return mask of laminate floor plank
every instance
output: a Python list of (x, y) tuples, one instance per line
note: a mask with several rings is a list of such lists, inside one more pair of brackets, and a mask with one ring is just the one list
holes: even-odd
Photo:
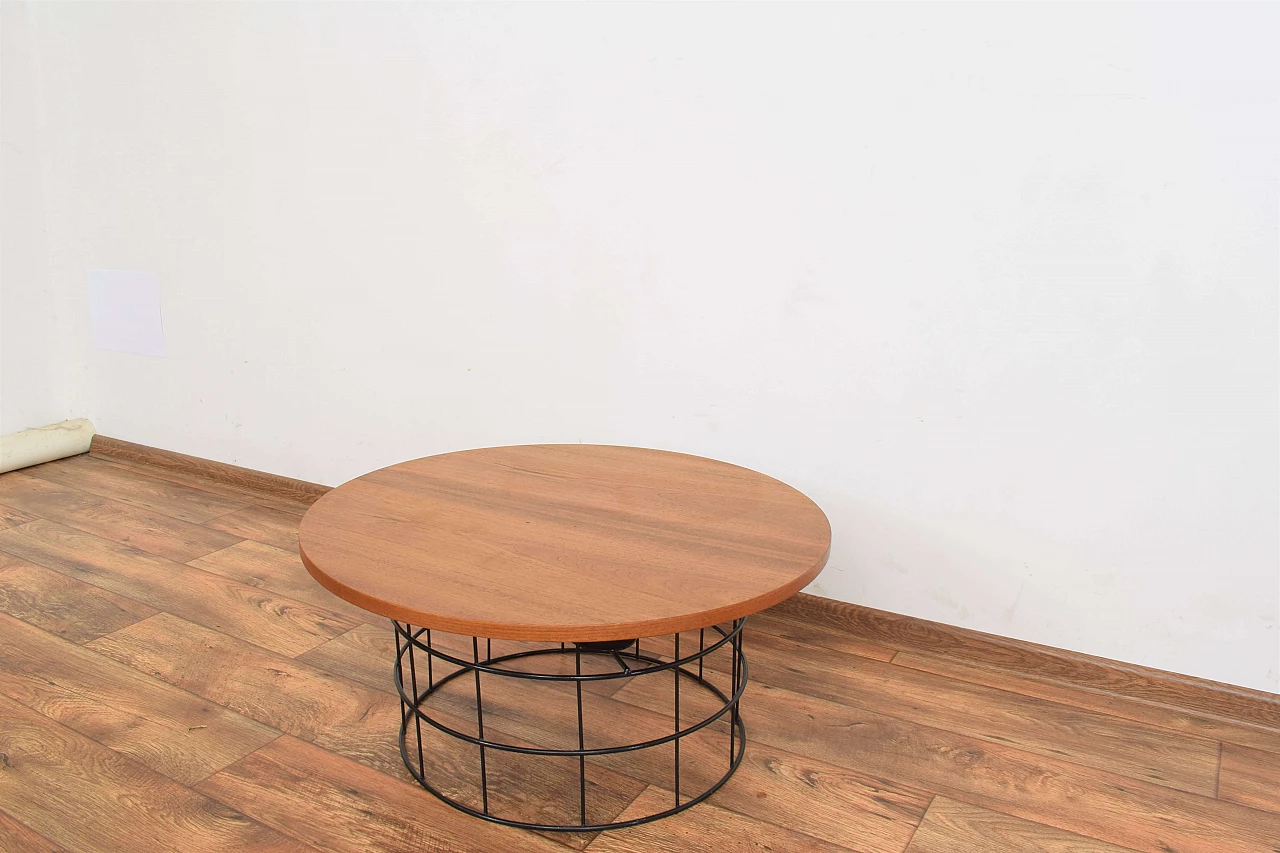
[(295, 513), (275, 508), (255, 505), (206, 521), (205, 526), (243, 538), (279, 548), (294, 554), (298, 553), (298, 532), (300, 516)]
[(0, 696), (0, 752), (4, 757), (0, 777), (0, 802), (6, 812), (46, 839), (76, 853), (137, 853), (141, 850), (192, 853), (225, 853), (232, 850), (251, 850), (257, 853), (304, 853), (315, 850), (248, 818), (241, 813), (173, 781), (116, 752), (9, 699)]
[[(395, 778), (409, 779), (396, 742), (401, 713), (398, 696), (360, 686), (297, 660), (286, 658), (163, 613), (153, 618), (92, 642), (89, 647), (132, 667), (289, 734), (348, 757)], [(577, 781), (576, 766), (491, 757), (496, 792), (510, 794), (501, 804), (520, 812), (531, 799), (524, 795), (530, 790), (557, 790)], [(437, 764), (435, 775), (464, 798), (478, 791), (478, 766), (474, 747), (467, 746), (462, 751), (439, 748), (431, 754)], [(602, 821), (621, 811), (644, 787), (606, 769), (593, 766), (587, 778)], [(446, 724), (474, 734), (474, 713), (463, 719), (445, 716)], [(502, 734), (501, 721), (488, 721), (486, 735)], [(433, 741), (440, 748), (458, 744), (441, 736)]]
[(70, 853), (64, 848), (55, 844), (0, 809), (0, 851), (10, 851), (10, 853)]
[(25, 474), (103, 497), (152, 510), (182, 520), (199, 524), (247, 506), (252, 502), (223, 497), (209, 491), (156, 478), (86, 455), (67, 458), (24, 469)]
[(1129, 849), (1088, 838), (939, 796), (934, 800), (905, 853), (1130, 853)]
[(92, 651), (58, 638), (11, 617), (0, 615), (0, 693), (174, 780), (187, 784), (200, 780), (275, 738), (279, 732), (212, 702), (200, 698)]
[(10, 506), (0, 503), (0, 530), (18, 526), (33, 520), (37, 517)]
[(932, 673), (957, 681), (969, 682), (1151, 725), (1203, 739), (1222, 741), (1275, 753), (1280, 762), (1280, 730), (1221, 718), (1183, 709), (1013, 673), (943, 657), (912, 652), (900, 652), (892, 664)]
[(339, 636), (299, 656), (298, 660), (374, 690), (395, 694), (392, 672), (395, 658), (394, 634), (389, 621), (385, 626), (362, 624)]
[(390, 633), (390, 621), (362, 609), (334, 595), (317, 583), (306, 571), (296, 550), (289, 552), (273, 546), (250, 540), (244, 540), (227, 548), (190, 561), (189, 565), (255, 588), (277, 594), (340, 614), (351, 623), (351, 627), (372, 621), (385, 622)]
[(1223, 745), (1218, 796), (1223, 799), (1275, 813), (1280, 813), (1280, 755), (1247, 748), (1228, 743)]
[(197, 623), (235, 635), (266, 648), (288, 655), (300, 654), (356, 626), (356, 620), (335, 612), (272, 594), (181, 563), (177, 563), (48, 521), (41, 520), (0, 532), (0, 550)]
[(394, 738), (401, 714), (396, 697), (347, 682), (308, 665), (163, 612), (154, 617), (93, 641), (87, 647), (154, 677), (279, 730), (352, 757), (385, 772), (399, 774), (404, 770)]
[(477, 820), (448, 807), (414, 784), (386, 776), (353, 761), (287, 735), (197, 786), (199, 790), (267, 825), (329, 853), (521, 853), (565, 853), (561, 845), (537, 835)]
[(0, 499), (43, 518), (179, 562), (184, 562), (227, 547), (241, 541), (240, 537), (172, 517), (163, 513), (99, 496), (20, 472), (0, 475)]
[[(844, 704), (870, 708), (896, 717), (1100, 769), (1120, 773), (1187, 791), (1212, 796), (1216, 786), (1218, 743), (1063, 704), (942, 677), (922, 671), (808, 645), (748, 628), (743, 637), (752, 680)], [(726, 672), (730, 659), (726, 653), (708, 657), (706, 664)], [(672, 652), (668, 639), (651, 641), (665, 657)], [(688, 646), (690, 635), (685, 633), (683, 643)]]
[[(658, 821), (604, 833), (586, 849), (592, 853), (644, 853), (656, 850), (696, 853), (847, 853), (851, 848), (837, 846), (786, 828), (722, 809), (705, 802), (698, 807)], [(673, 793), (651, 786), (620, 816), (622, 820), (651, 813), (673, 802)]]
[(84, 643), (155, 614), (156, 609), (131, 599), (83, 582), (72, 577), (0, 552), (0, 611), (75, 643)]
[[(1104, 771), (1029, 753), (1023, 750), (908, 721), (856, 706), (848, 706), (756, 682), (748, 686), (743, 713), (751, 740), (872, 775), (1146, 853), (1280, 853), (1280, 816)], [(616, 699), (659, 711), (671, 700), (661, 691), (655, 691), (638, 679), (616, 694)]]

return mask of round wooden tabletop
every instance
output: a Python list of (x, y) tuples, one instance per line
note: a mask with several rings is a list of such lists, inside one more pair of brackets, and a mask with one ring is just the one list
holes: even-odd
[(369, 473), (332, 490), (310, 508), (300, 526), (300, 552), (307, 570), (328, 590), (368, 611), (417, 626), (494, 639), (581, 641), (620, 640), (701, 628), (746, 616), (791, 596), (817, 576), (827, 561), (831, 531), (825, 514), (805, 495), (777, 480), (745, 468), (691, 455), (639, 448), (584, 445), (537, 445), (478, 449), (422, 458)]

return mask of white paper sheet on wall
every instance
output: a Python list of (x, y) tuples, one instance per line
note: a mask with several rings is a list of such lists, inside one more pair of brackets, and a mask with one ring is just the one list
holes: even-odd
[(109, 270), (89, 270), (88, 280), (92, 341), (94, 348), (160, 357), (166, 356), (158, 276), (144, 272)]

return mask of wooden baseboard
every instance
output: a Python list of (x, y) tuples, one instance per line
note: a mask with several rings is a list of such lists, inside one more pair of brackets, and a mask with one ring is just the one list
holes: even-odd
[(329, 491), (331, 487), (249, 469), (95, 434), (89, 451), (91, 455), (135, 465), (149, 466), (191, 477), (260, 492), (275, 498), (309, 505)]
[[(1280, 731), (1280, 695), (1106, 659), (902, 615), (800, 592), (769, 611), (790, 620), (833, 628), (891, 648), (946, 655), (967, 662), (1033, 678), (1053, 681)], [(90, 454), (138, 466), (150, 466), (190, 477), (258, 492), (269, 497), (309, 505), (329, 491), (330, 487), (98, 435), (93, 438)]]
[(911, 617), (800, 592), (769, 611), (799, 622), (814, 623), (845, 632), (891, 648), (939, 654), (995, 669), (1215, 716), (1232, 721), (1280, 730), (1280, 695), (1083, 654)]

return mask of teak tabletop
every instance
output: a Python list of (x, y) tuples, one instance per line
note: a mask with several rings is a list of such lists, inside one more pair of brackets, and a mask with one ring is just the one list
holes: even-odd
[(335, 488), (312, 506), (300, 525), (300, 550), (303, 563), (317, 581), (340, 597), (374, 613), (422, 627), (494, 639), (577, 641), (623, 640), (701, 628), (749, 615), (791, 596), (815, 578), (827, 561), (831, 530), (825, 514), (801, 492), (759, 472), (702, 457), (640, 448), (587, 445), (535, 445), (489, 448), (426, 457), (380, 469)]

